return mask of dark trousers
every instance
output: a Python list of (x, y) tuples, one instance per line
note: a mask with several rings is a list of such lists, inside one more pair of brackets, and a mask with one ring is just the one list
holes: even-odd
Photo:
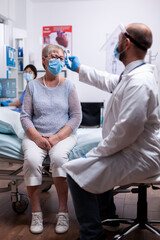
[(83, 189), (68, 175), (67, 177), (68, 183), (72, 197), (76, 215), (78, 221), (80, 225), (80, 239), (85, 240), (92, 240), (98, 238), (103, 231), (102, 225), (101, 222), (101, 218), (110, 217), (114, 215), (115, 213), (115, 206), (113, 202), (112, 190), (102, 194), (95, 194), (88, 192)]
[(96, 195), (97, 197), (99, 208), (99, 212), (101, 220), (103, 220), (109, 218), (114, 218), (114, 217), (116, 214), (116, 208), (114, 203), (113, 194), (113, 190), (110, 190), (101, 194), (98, 194)]

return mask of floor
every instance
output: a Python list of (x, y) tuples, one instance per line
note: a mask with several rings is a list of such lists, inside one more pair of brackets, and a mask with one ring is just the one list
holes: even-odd
[[(0, 198), (0, 238), (6, 240), (65, 240), (76, 240), (79, 235), (79, 226), (76, 220), (75, 214), (70, 193), (68, 203), (70, 219), (70, 228), (68, 232), (64, 234), (58, 235), (54, 233), (54, 228), (56, 221), (56, 216), (58, 205), (57, 197), (54, 185), (52, 187), (48, 192), (43, 192), (41, 195), (41, 204), (44, 216), (44, 230), (42, 234), (36, 235), (31, 234), (29, 230), (30, 219), (31, 213), (31, 209), (30, 204), (24, 214), (18, 214), (13, 211), (12, 207), (12, 203), (10, 197), (10, 192), (2, 192)], [(115, 202), (117, 209), (117, 214), (121, 217), (129, 217), (134, 218), (136, 215), (136, 210), (137, 194), (127, 193), (120, 193), (115, 196)], [(152, 190), (152, 188), (148, 188), (148, 217), (152, 219), (160, 219), (160, 190)], [(160, 239), (159, 237), (147, 230), (137, 230), (122, 238), (125, 240), (156, 240)], [(26, 194), (26, 189), (23, 182), (18, 188), (20, 193)], [(107, 240), (112, 240), (115, 234), (107, 232)], [(0, 183), (0, 187), (5, 187), (9, 182), (1, 180)], [(0, 165), (0, 169), (6, 168), (4, 163)], [(11, 168), (10, 164), (8, 167)], [(124, 227), (125, 225), (121, 226)], [(160, 230), (160, 224), (159, 227)]]

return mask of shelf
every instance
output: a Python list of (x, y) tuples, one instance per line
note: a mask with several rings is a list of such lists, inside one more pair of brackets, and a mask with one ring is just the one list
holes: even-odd
[(18, 93), (23, 93), (25, 91), (23, 90), (18, 90)]
[(17, 70), (17, 68), (16, 67), (6, 66), (9, 68), (13, 70)]
[[(26, 82), (23, 76), (23, 70), (26, 65), (27, 62), (28, 64), (28, 57), (26, 49), (27, 49), (27, 39), (22, 37), (23, 38), (19, 37), (21, 38), (15, 38), (15, 44), (17, 51), (17, 77), (18, 75), (17, 82), (17, 88), (18, 98), (20, 97), (24, 90), (26, 86)], [(22, 49), (22, 53), (21, 51)]]

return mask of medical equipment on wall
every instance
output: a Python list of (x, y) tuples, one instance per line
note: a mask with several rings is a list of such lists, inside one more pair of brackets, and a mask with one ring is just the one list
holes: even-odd
[(14, 78), (6, 79), (8, 78), (0, 78), (0, 101), (3, 101), (5, 99), (12, 98), (16, 98), (16, 79)]
[(151, 50), (148, 50), (146, 57), (146, 62), (147, 62), (151, 64), (154, 62), (152, 61), (155, 61), (157, 57), (158, 53), (158, 52), (154, 55), (153, 55)]
[(152, 54), (152, 50), (148, 50), (148, 51), (145, 58), (145, 62), (147, 62), (147, 63), (155, 65), (154, 75), (155, 75), (156, 82), (158, 86), (158, 92), (159, 106), (160, 104), (160, 76), (159, 78), (160, 74), (160, 73), (158, 69), (159, 69), (157, 65), (156, 64), (156, 60), (158, 53), (158, 51), (156, 54)]

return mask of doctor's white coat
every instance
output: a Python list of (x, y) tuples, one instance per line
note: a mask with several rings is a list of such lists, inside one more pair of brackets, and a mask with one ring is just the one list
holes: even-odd
[(154, 66), (149, 64), (145, 64), (122, 76), (122, 80), (118, 83), (118, 76), (96, 70), (92, 68), (81, 65), (79, 76), (80, 81), (97, 87), (105, 91), (112, 92), (112, 94), (106, 109), (103, 126), (102, 133), (103, 138), (97, 147), (94, 148), (86, 154), (86, 158), (80, 158), (70, 161), (63, 165), (63, 167), (70, 176), (84, 189), (93, 193), (101, 193), (110, 189), (116, 186), (124, 185), (132, 183), (140, 182), (147, 178), (160, 173), (160, 145), (159, 130), (160, 126), (159, 115), (158, 90), (154, 74)]

